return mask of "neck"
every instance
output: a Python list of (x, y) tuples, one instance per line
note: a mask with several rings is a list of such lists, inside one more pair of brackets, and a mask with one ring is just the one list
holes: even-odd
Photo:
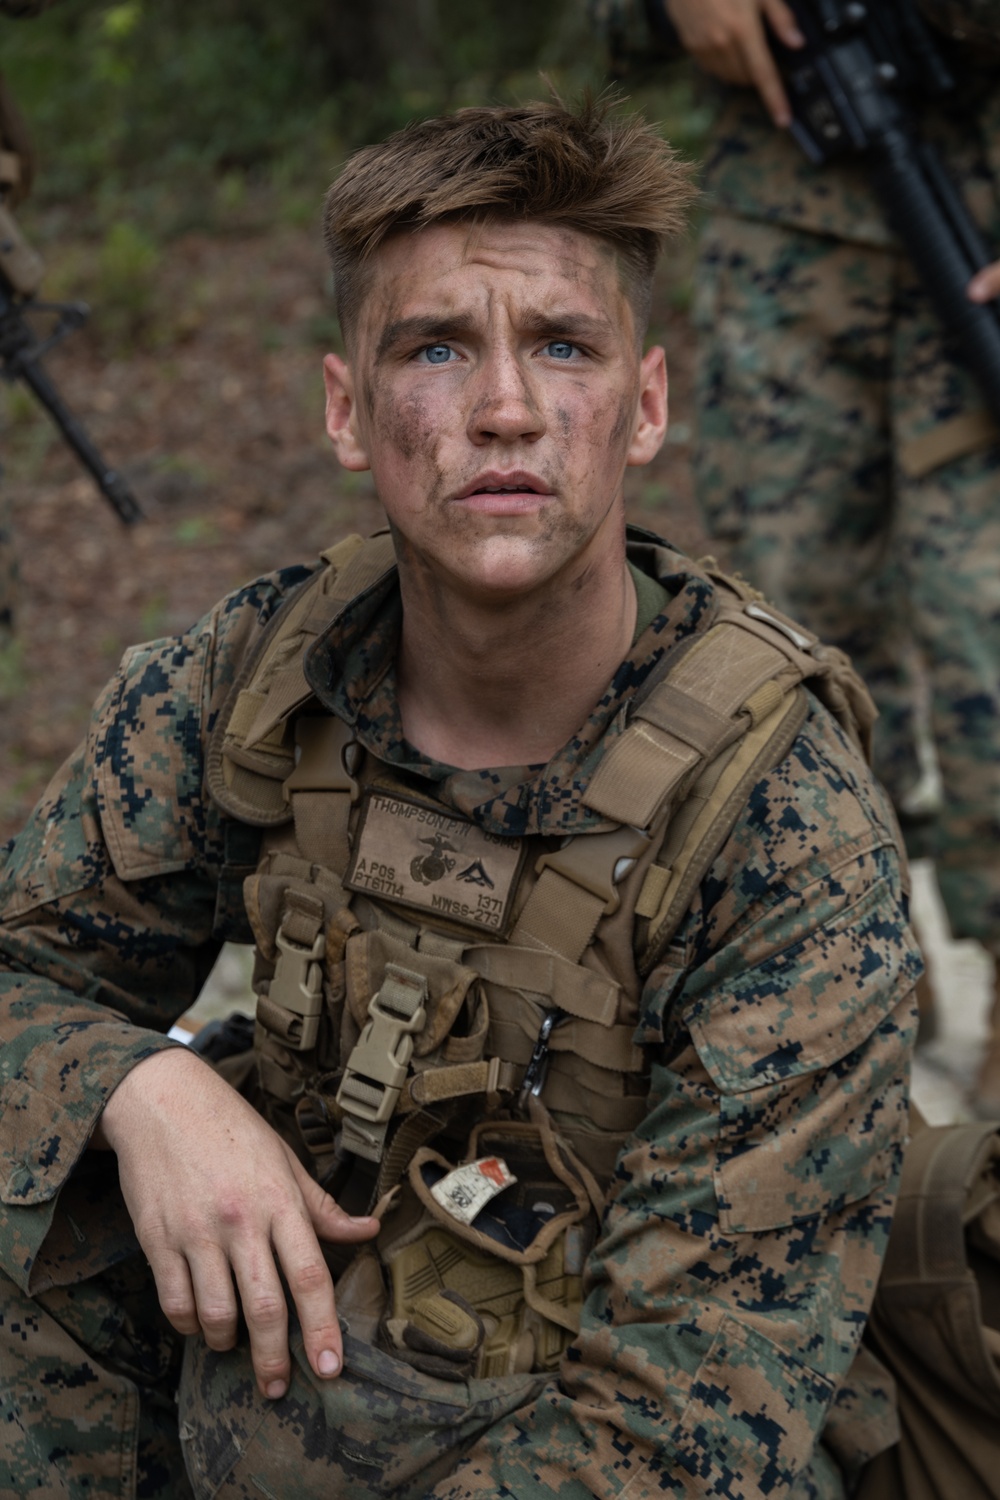
[(397, 666), (399, 701), (405, 737), (430, 758), (465, 769), (546, 763), (583, 723), (632, 643), (636, 618), (636, 595), (622, 548), (618, 554), (583, 569), (571, 578), (550, 581), (538, 594), (491, 606), (440, 588), (423, 587), (400, 568), (404, 623)]

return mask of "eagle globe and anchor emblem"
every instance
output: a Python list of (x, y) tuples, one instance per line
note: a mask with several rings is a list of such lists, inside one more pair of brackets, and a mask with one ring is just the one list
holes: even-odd
[[(453, 870), (457, 862), (453, 856), (461, 852), (441, 833), (420, 839), (421, 843), (430, 846), (428, 854), (418, 855), (410, 862), (410, 876), (420, 884), (429, 885), (442, 879)], [(494, 889), (495, 883), (486, 871), (481, 859), (477, 859), (455, 876), (456, 880), (490, 889)]]

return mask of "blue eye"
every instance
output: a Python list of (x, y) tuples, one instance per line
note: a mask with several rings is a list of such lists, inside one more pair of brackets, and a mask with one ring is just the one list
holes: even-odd
[(560, 360), (570, 360), (576, 352), (576, 346), (566, 341), (558, 340), (553, 340), (546, 345), (545, 352), (551, 357)]
[(446, 363), (451, 359), (453, 352), (449, 345), (443, 344), (437, 344), (425, 347), (420, 353), (428, 363), (439, 365)]

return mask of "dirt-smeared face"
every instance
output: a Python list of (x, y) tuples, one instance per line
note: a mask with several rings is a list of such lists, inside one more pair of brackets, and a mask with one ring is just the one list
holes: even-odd
[(665, 376), (662, 349), (639, 357), (630, 307), (611, 250), (592, 236), (538, 222), (501, 222), (475, 226), (446, 224), (396, 236), (381, 247), (349, 364), (327, 356), (327, 427), (341, 460), (350, 469), (369, 469), (395, 533), (401, 564), (485, 600), (528, 593), (568, 569), (582, 579), (601, 548), (621, 546), (624, 468), (653, 458), (665, 431)]

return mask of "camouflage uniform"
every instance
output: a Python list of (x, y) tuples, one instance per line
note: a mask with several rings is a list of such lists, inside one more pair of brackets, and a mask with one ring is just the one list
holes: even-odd
[[(914, 727), (921, 667), (926, 673), (932, 732), (943, 783), (941, 807), (905, 828), (912, 853), (933, 857), (953, 932), (1000, 951), (1000, 642), (1000, 444), (975, 382), (955, 359), (914, 273), (887, 228), (883, 212), (858, 163), (812, 167), (789, 134), (772, 126), (753, 90), (729, 91), (714, 130), (705, 173), (707, 205), (696, 275), (694, 318), (698, 330), (696, 495), (723, 556), (784, 608), (851, 654), (881, 709), (874, 764), (898, 806), (905, 806), (919, 774)], [(924, 108), (920, 119), (926, 135), (938, 143), (985, 237), (1000, 252), (1000, 64), (966, 68), (955, 108)], [(623, 47), (641, 47), (641, 6), (610, 0)], [(1000, 6), (962, 2), (928, 8), (969, 18), (1000, 36)], [(600, 0), (597, 7), (606, 35), (613, 22)]]
[[(894, 1439), (889, 1396), (852, 1367), (884, 1253), (903, 1144), (916, 956), (891, 811), (829, 714), (815, 700), (787, 755), (758, 783), (696, 894), (669, 951), (638, 994), (638, 1041), (650, 1062), (647, 1110), (609, 1177), (601, 1234), (587, 1267), (581, 1331), (563, 1357), (559, 1379), (534, 1375), (456, 1384), (432, 1379), (348, 1336), (345, 1375), (318, 1388), (293, 1337), (293, 1384), (277, 1404), (259, 1400), (245, 1347), (214, 1356), (192, 1340), (181, 1427), (199, 1494), (337, 1495), (566, 1497), (679, 1494), (842, 1496), (859, 1462)], [(206, 738), (266, 623), (306, 572), (290, 569), (233, 593), (185, 636), (134, 648), (96, 708), (86, 743), (55, 779), (0, 871), (0, 1251), (2, 1255), (0, 1491), (94, 1497), (189, 1494), (168, 1428), (177, 1347), (157, 1312), (107, 1155), (84, 1152), (107, 1095), (136, 1062), (171, 1043), (163, 1034), (196, 995), (222, 940), (244, 935), (245, 914), (221, 898), (227, 823), (204, 789)], [(392, 672), (401, 605), (393, 583), (352, 603), (316, 646), (323, 708), (349, 714), (367, 751), (436, 802), (502, 838), (561, 836), (593, 825), (579, 797), (645, 680), (668, 649), (708, 628), (715, 587), (674, 552), (646, 545), (641, 556), (661, 584), (633, 646), (586, 723), (548, 766), (457, 772), (416, 754), (403, 739)], [(194, 1396), (219, 1407), (218, 1423), (193, 1434), (187, 1411)]]

